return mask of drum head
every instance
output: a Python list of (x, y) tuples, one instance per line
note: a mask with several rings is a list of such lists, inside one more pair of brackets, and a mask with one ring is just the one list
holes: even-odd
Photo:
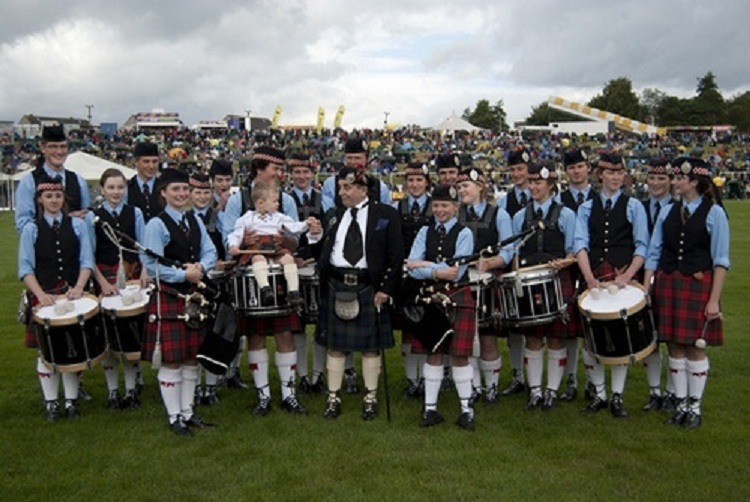
[(591, 290), (582, 293), (579, 299), (579, 307), (581, 311), (585, 313), (590, 312), (592, 318), (599, 319), (611, 319), (620, 317), (620, 311), (625, 309), (629, 315), (638, 312), (645, 306), (646, 298), (646, 294), (641, 286), (628, 285), (624, 288), (618, 290), (613, 296), (608, 290), (607, 286), (614, 283), (609, 283), (603, 283), (604, 287), (599, 289), (598, 293), (592, 294)]
[[(128, 317), (141, 314), (145, 312), (145, 308), (149, 301), (149, 290), (142, 289), (138, 283), (134, 284), (128, 283), (125, 289), (120, 290), (120, 294), (113, 296), (106, 296), (101, 298), (101, 308), (108, 311), (115, 311), (118, 317)], [(141, 298), (127, 305), (124, 302), (124, 296), (137, 295)]]
[[(73, 310), (62, 314), (55, 313), (55, 306), (36, 307), (34, 311), (34, 321), (39, 324), (44, 324), (48, 321), (51, 326), (65, 326), (75, 324), (79, 315), (83, 315), (84, 319), (88, 319), (99, 313), (99, 303), (96, 297), (90, 294), (85, 294), (79, 299), (69, 301), (73, 306)], [(66, 300), (59, 299), (58, 303)]]

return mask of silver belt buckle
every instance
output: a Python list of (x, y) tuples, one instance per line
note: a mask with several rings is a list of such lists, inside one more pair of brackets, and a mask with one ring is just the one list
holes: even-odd
[(350, 286), (356, 286), (358, 283), (358, 279), (356, 274), (352, 274), (346, 273), (344, 275), (344, 284)]

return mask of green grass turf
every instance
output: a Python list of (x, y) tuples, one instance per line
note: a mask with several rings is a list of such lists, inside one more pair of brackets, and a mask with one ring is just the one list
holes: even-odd
[[(301, 398), (312, 414), (307, 417), (291, 417), (278, 410), (278, 379), (271, 369), (275, 409), (266, 419), (251, 416), (254, 392), (222, 389), (220, 405), (199, 410), (202, 416), (221, 425), (217, 430), (199, 431), (193, 439), (176, 437), (168, 431), (153, 371), (147, 367), (142, 409), (116, 413), (105, 409), (106, 389), (101, 367), (85, 373), (85, 382), (95, 399), (82, 405), (82, 419), (49, 424), (43, 420), (39, 386), (35, 371), (35, 352), (24, 348), (22, 330), (15, 318), (21, 284), (16, 279), (17, 241), (10, 213), (0, 214), (0, 224), (5, 238), (0, 241), (0, 313), (5, 321), (0, 328), (0, 475), (3, 500), (122, 500), (339, 499), (549, 499), (750, 500), (750, 478), (748, 382), (750, 349), (745, 330), (750, 320), (748, 303), (750, 238), (748, 234), (749, 203), (729, 202), (732, 231), (732, 266), (724, 292), (725, 347), (710, 349), (711, 372), (704, 400), (704, 425), (692, 432), (663, 425), (665, 415), (640, 412), (648, 394), (642, 365), (631, 368), (624, 399), (632, 415), (628, 420), (614, 420), (607, 411), (588, 417), (579, 415), (582, 399), (549, 413), (523, 411), (525, 396), (506, 397), (494, 408), (477, 407), (477, 432), (468, 433), (451, 424), (460, 411), (454, 392), (441, 395), (440, 408), (447, 422), (427, 431), (417, 427), (421, 403), (404, 398), (403, 366), (397, 348), (387, 354), (394, 421), (386, 422), (382, 391), (380, 419), (366, 424), (359, 417), (359, 400), (354, 396), (343, 397), (343, 415), (335, 422), (322, 420), (323, 400), (319, 396)], [(507, 351), (503, 345), (502, 386), (508, 383)]]

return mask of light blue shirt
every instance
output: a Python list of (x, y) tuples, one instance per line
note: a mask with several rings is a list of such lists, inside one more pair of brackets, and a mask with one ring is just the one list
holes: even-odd
[[(15, 225), (18, 233), (20, 234), (24, 226), (28, 223), (34, 220), (36, 213), (36, 198), (37, 198), (35, 181), (32, 173), (30, 172), (21, 178), (15, 196)], [(82, 209), (88, 208), (91, 204), (90, 196), (88, 186), (86, 182), (82, 176), (76, 174), (80, 188)], [(45, 163), (42, 169), (52, 178), (59, 176), (62, 180), (63, 185), (65, 185), (66, 179), (66, 171), (64, 168), (59, 171), (54, 171)]]
[[(630, 196), (626, 209), (626, 217), (632, 226), (632, 230), (633, 240), (635, 244), (634, 256), (646, 257), (648, 251), (649, 241), (647, 217), (643, 204), (634, 198)], [(579, 207), (575, 226), (574, 253), (576, 254), (583, 249), (589, 250), (589, 221), (593, 204), (592, 200), (588, 200)], [(620, 189), (610, 197), (614, 208), (622, 193)], [(606, 195), (602, 191), (599, 196), (603, 204), (606, 204)]]
[[(706, 227), (711, 239), (710, 250), (714, 268), (719, 266), (730, 269), (729, 251), (730, 235), (728, 220), (725, 211), (715, 203), (710, 209), (706, 219)], [(663, 246), (663, 223), (670, 212), (662, 210), (655, 225), (648, 250), (648, 254), (645, 264), (645, 268), (652, 271), (658, 268)], [(691, 215), (695, 212), (701, 204), (702, 198), (698, 197), (697, 199), (686, 205)]]
[[(566, 254), (573, 253), (573, 249), (576, 220), (576, 213), (567, 207), (563, 206), (557, 224), (559, 231), (564, 235), (564, 245)], [(513, 230), (514, 234), (522, 233), (525, 216), (525, 209), (516, 213), (513, 218)], [(540, 204), (534, 200), (532, 206), (534, 213), (538, 209), (542, 210), (543, 217), (546, 218), (553, 199), (547, 199), (544, 203)]]
[[(240, 189), (231, 196), (226, 205), (220, 220), (222, 236), (225, 246), (227, 238), (232, 232), (237, 221), (242, 214), (242, 194)], [(299, 221), (299, 217), (296, 205), (292, 196), (287, 193), (281, 191), (282, 203), (282, 212), (291, 218), (295, 221)]]
[[(420, 209), (420, 211), (424, 211), (425, 206), (428, 198), (426, 193), (415, 199), (412, 195), (407, 195), (407, 207), (409, 211), (410, 211), (415, 201), (416, 201)], [(399, 207), (399, 201), (395, 201), (391, 204), (393, 208), (398, 209)]]
[[(582, 193), (584, 202), (588, 200), (589, 194), (592, 189), (590, 185), (583, 189), (584, 190), (579, 190), (571, 186), (568, 189), (572, 196), (574, 201), (577, 201), (579, 193)], [(562, 192), (555, 195), (554, 200), (558, 203), (562, 203)]]
[[(474, 247), (473, 236), (471, 230), (467, 228), (463, 228), (459, 233), (457, 237), (454, 258), (470, 256), (474, 251)], [(418, 232), (408, 257), (408, 261), (424, 260), (426, 255), (426, 245), (428, 226), (424, 226)], [(444, 262), (437, 263), (431, 262), (429, 266), (413, 269), (408, 272), (409, 276), (418, 280), (426, 280), (432, 278), (432, 270), (448, 268), (450, 267)], [(457, 218), (453, 217), (443, 224), (447, 234), (457, 223)], [(457, 280), (463, 277), (469, 265), (460, 265)], [(440, 223), (436, 222), (433, 226), (436, 230)]]
[[(337, 188), (336, 185), (336, 175), (331, 175), (324, 181), (321, 192), (322, 194), (322, 207), (324, 212), (326, 212), (333, 208), (335, 204), (335, 197)], [(380, 186), (380, 197), (379, 202), (383, 204), (390, 205), (391, 203), (391, 193), (389, 188), (384, 182), (379, 180)]]
[[(154, 217), (145, 226), (143, 245), (159, 255), (164, 256), (164, 249), (171, 239), (170, 233), (160, 217)], [(159, 279), (169, 283), (178, 283), (185, 282), (186, 271), (158, 263), (154, 258), (141, 253), (141, 261), (145, 266), (150, 277), (155, 278), (157, 269), (159, 274)], [(205, 273), (214, 267), (217, 259), (217, 253), (213, 243), (210, 238), (202, 221), (195, 217), (201, 233), (200, 263)], [(184, 213), (166, 205), (164, 212), (178, 224), (181, 220)]]
[(531, 197), (530, 191), (528, 188), (524, 189), (520, 189), (516, 186), (514, 186), (511, 192), (501, 198), (497, 203), (498, 206), (507, 212), (507, 200), (510, 193), (514, 193), (516, 200), (520, 203), (523, 194), (527, 195), (526, 196), (527, 203), (532, 200)]
[[(36, 263), (35, 250), (35, 245), (38, 234), (37, 222), (32, 220), (26, 225), (22, 229), (19, 241), (18, 268), (18, 277), (22, 280), (26, 275), (35, 274)], [(87, 268), (93, 270), (94, 262), (93, 257), (93, 253), (91, 245), (90, 228), (81, 218), (71, 218), (74, 232), (80, 242), (79, 265), (81, 269)], [(54, 218), (46, 213), (42, 216), (51, 227), (54, 221), (62, 222), (62, 216), (60, 213)]]
[(656, 203), (659, 202), (660, 206), (660, 214), (666, 210), (671, 205), (673, 201), (671, 196), (672, 195), (668, 194), (660, 199), (656, 199), (652, 197), (649, 200), (649, 212), (648, 217), (649, 221), (653, 221), (653, 216), (656, 210)]

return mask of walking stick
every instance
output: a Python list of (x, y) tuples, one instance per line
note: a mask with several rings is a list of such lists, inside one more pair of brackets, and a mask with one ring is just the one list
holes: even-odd
[(383, 373), (385, 391), (386, 405), (386, 414), (388, 422), (391, 423), (391, 408), (387, 369), (385, 347), (383, 347), (382, 321), (381, 314), (381, 306), (376, 306), (377, 318), (377, 333), (381, 348), (381, 361)]

